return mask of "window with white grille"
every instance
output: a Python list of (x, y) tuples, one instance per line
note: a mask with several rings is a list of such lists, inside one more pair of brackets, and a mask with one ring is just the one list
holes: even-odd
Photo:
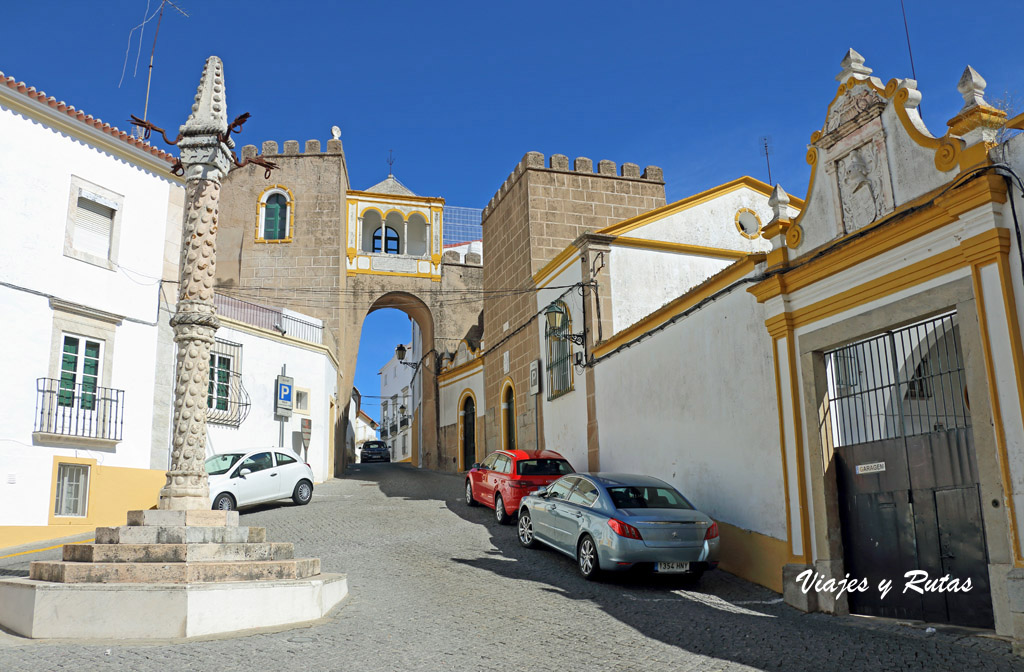
[(54, 512), (54, 516), (66, 516), (83, 517), (87, 515), (89, 475), (89, 465), (59, 463), (58, 468)]

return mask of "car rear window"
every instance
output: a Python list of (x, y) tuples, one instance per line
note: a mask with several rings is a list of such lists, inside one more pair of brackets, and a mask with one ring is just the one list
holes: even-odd
[(671, 488), (640, 486), (625, 486), (623, 487), (609, 487), (608, 491), (614, 505), (619, 509), (653, 508), (668, 509), (682, 509), (691, 510), (695, 508), (679, 493)]
[(544, 459), (537, 459), (521, 460), (517, 462), (517, 474), (525, 476), (531, 475), (540, 476), (557, 476), (574, 473), (574, 471), (569, 462), (563, 459), (555, 459), (548, 458)]

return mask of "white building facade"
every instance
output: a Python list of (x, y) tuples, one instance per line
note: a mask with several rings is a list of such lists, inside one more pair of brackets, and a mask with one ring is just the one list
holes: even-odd
[(0, 547), (78, 533), (121, 518), (127, 508), (148, 508), (156, 499), (168, 462), (173, 361), (171, 335), (161, 301), (176, 294), (177, 260), (184, 197), (183, 180), (171, 174), (173, 157), (10, 78), (0, 81), (0, 199), (9, 231), (0, 259), (0, 304), (3, 314), (19, 324), (0, 335), (8, 379), (3, 391), (0, 461), (4, 475), (0, 485)]
[(402, 362), (394, 355), (380, 370), (380, 438), (389, 446), (392, 462), (411, 461), (412, 439), (411, 429), (414, 405), (413, 394), (413, 380), (416, 369), (409, 365), (418, 361), (417, 351), (414, 347), (414, 340), (402, 346), (407, 350)]

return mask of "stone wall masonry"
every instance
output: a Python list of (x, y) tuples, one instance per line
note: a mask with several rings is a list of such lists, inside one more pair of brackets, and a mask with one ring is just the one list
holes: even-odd
[[(510, 189), (512, 182), (519, 179), (526, 169), (544, 169), (544, 155), (539, 152), (527, 152), (483, 210), (483, 219), (487, 219), (490, 212)], [(593, 161), (586, 157), (578, 157), (573, 160), (573, 169), (569, 169), (569, 161), (567, 155), (555, 154), (550, 157), (547, 170), (573, 173), (594, 174)], [(641, 174), (638, 163), (624, 163), (617, 177), (639, 180), (664, 185), (663, 171), (659, 166), (648, 165)], [(616, 178), (616, 163), (609, 160), (600, 160), (597, 174)]]
[[(263, 167), (251, 165), (232, 171), (225, 180), (221, 200), (221, 216), (218, 234), (218, 288), (229, 295), (234, 288), (242, 289), (238, 297), (252, 302), (291, 309), (324, 320), (335, 341), (341, 341), (340, 303), (336, 294), (301, 290), (344, 290), (344, 241), (342, 226), (348, 180), (341, 140), (333, 139), (327, 142), (327, 151), (321, 153), (319, 140), (307, 140), (303, 154), (297, 141), (285, 142), (283, 155), (274, 141), (262, 142), (262, 154), (278, 166), (267, 179)], [(285, 186), (294, 198), (292, 242), (256, 243), (260, 194), (273, 185)], [(245, 145), (241, 151), (243, 159), (259, 156), (256, 145)]]
[[(487, 451), (503, 446), (500, 392), (506, 378), (511, 378), (515, 389), (515, 421), (519, 448), (538, 447), (537, 432), (543, 421), (534, 410), (534, 398), (529, 395), (529, 370), (531, 362), (542, 358), (535, 324), (511, 335), (519, 327), (531, 320), (538, 310), (533, 292), (505, 292), (533, 287), (533, 276), (579, 237), (666, 204), (662, 169), (650, 165), (641, 173), (638, 163), (624, 163), (618, 175), (614, 161), (600, 160), (597, 173), (593, 173), (593, 162), (584, 156), (574, 159), (571, 171), (568, 156), (555, 154), (546, 163), (544, 155), (533, 151), (524, 156), (483, 211), (484, 286), (486, 293), (484, 307), (486, 355), (484, 381), (488, 422)], [(506, 352), (510, 368), (505, 373)]]

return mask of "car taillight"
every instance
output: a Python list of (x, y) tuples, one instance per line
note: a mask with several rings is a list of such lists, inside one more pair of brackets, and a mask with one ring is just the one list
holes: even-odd
[(608, 525), (620, 536), (633, 539), (642, 540), (642, 537), (639, 530), (635, 527), (617, 519), (612, 518), (608, 520)]
[(709, 540), (714, 539), (719, 537), (719, 530), (716, 522), (713, 522), (706, 532), (704, 540)]

